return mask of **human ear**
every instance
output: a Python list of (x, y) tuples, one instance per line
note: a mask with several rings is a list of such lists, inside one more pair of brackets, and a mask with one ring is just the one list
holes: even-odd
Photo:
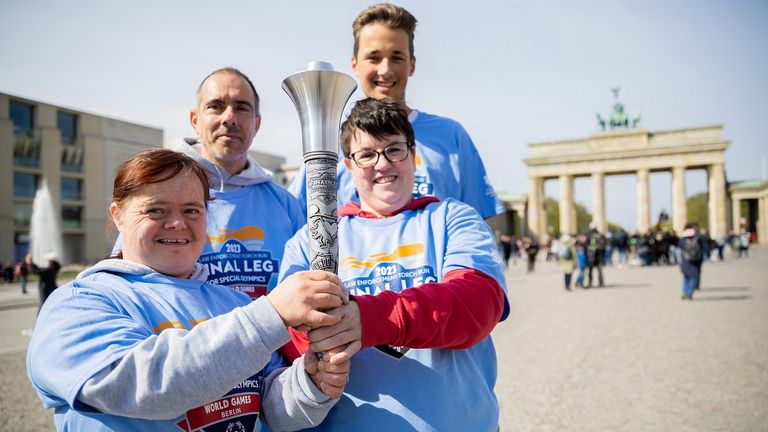
[(355, 55), (353, 55), (351, 59), (351, 67), (354, 74), (359, 78), (359, 75), (357, 69), (357, 59)]
[(257, 114), (254, 124), (255, 129), (254, 131), (254, 135), (259, 131), (261, 123), (262, 118), (260, 114), (258, 116)]
[(190, 123), (192, 127), (196, 132), (197, 130), (197, 126), (198, 116), (196, 112), (197, 111), (190, 111), (189, 115)]
[(117, 227), (118, 231), (122, 231), (122, 226), (123, 226), (120, 209), (118, 204), (112, 201), (109, 208), (110, 215), (115, 226)]

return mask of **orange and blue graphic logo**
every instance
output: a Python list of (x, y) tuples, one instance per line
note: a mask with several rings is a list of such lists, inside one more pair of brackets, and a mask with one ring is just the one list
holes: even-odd
[(273, 258), (272, 251), (260, 249), (264, 246), (265, 232), (257, 226), (248, 226), (235, 230), (219, 230), (219, 235), (209, 235), (208, 239), (214, 252), (204, 253), (197, 261), (208, 269), (208, 282), (221, 285), (226, 285), (245, 293), (254, 299), (266, 294), (271, 282), (276, 279), (279, 268), (278, 260)]
[(423, 257), (425, 249), (424, 245), (420, 243), (414, 243), (398, 246), (394, 251), (386, 253), (376, 253), (368, 255), (363, 261), (351, 256), (340, 259), (340, 269), (343, 273), (347, 269), (371, 268), (380, 263), (390, 261), (394, 261), (416, 257)]
[[(425, 250), (424, 244), (419, 243), (398, 246), (394, 251), (387, 253), (378, 253), (372, 254), (362, 260), (352, 257), (344, 257), (340, 262), (341, 274), (352, 273), (359, 274), (361, 269), (371, 269), (365, 276), (345, 280), (344, 285), (351, 293), (359, 295), (366, 294), (374, 294), (388, 290), (398, 292), (406, 288), (419, 286), (425, 283), (436, 282), (437, 278), (433, 266), (422, 264)], [(405, 267), (403, 263), (413, 262), (413, 267)]]
[(220, 249), (220, 246), (230, 240), (236, 240), (250, 249), (260, 248), (263, 243), (265, 238), (264, 230), (257, 226), (246, 226), (236, 230), (220, 229), (218, 231), (219, 235), (209, 235), (208, 240), (214, 249)]

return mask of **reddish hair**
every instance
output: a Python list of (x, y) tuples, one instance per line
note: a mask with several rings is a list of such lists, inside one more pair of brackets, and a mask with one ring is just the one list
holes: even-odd
[(210, 184), (208, 176), (204, 169), (192, 158), (181, 153), (162, 148), (151, 148), (139, 152), (121, 164), (118, 168), (114, 182), (112, 199), (119, 207), (142, 187), (148, 184), (159, 183), (174, 177), (181, 172), (189, 170), (198, 177), (203, 188), (204, 198), (206, 205), (210, 198)]

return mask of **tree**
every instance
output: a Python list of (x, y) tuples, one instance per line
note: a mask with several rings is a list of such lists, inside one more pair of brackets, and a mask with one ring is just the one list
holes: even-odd
[(551, 198), (546, 198), (544, 205), (546, 211), (547, 217), (547, 229), (548, 233), (558, 236), (560, 233), (559, 226), (560, 228), (559, 220), (560, 222), (559, 211), (559, 205), (557, 201)]
[(708, 193), (704, 192), (688, 197), (686, 201), (687, 213), (687, 222), (693, 222), (697, 223), (700, 229), (708, 229)]
[[(544, 204), (547, 214), (547, 226), (552, 228), (551, 234), (556, 235), (560, 235), (559, 203), (555, 200), (551, 198), (546, 198)], [(587, 210), (585, 206), (579, 203), (575, 203), (576, 213), (576, 225), (578, 233), (584, 233), (588, 231), (590, 222), (591, 223), (593, 219), (592, 214)], [(608, 228), (614, 231), (617, 231), (622, 228), (621, 226), (610, 222), (608, 222)]]

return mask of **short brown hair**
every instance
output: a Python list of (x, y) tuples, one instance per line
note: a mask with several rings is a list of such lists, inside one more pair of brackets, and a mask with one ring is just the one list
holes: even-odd
[(349, 115), (341, 127), (341, 147), (345, 157), (349, 157), (351, 142), (358, 130), (378, 139), (382, 139), (387, 136), (403, 134), (410, 149), (415, 146), (415, 139), (412, 126), (408, 119), (408, 114), (399, 102), (391, 98), (386, 98), (379, 100), (372, 98), (366, 98), (356, 102)]
[(362, 29), (366, 25), (378, 23), (392, 30), (401, 29), (407, 33), (409, 40), (410, 57), (414, 57), (414, 34), (417, 21), (415, 17), (404, 8), (388, 3), (380, 3), (371, 6), (361, 12), (353, 22), (353, 32), (354, 40), (353, 55), (356, 56), (359, 48), (359, 36)]
[(152, 148), (141, 151), (122, 163), (118, 168), (114, 183), (112, 201), (120, 206), (143, 186), (149, 184), (162, 182), (174, 177), (182, 171), (189, 170), (197, 176), (203, 188), (204, 198), (206, 206), (210, 198), (210, 183), (206, 171), (195, 160), (184, 154), (163, 148)]

